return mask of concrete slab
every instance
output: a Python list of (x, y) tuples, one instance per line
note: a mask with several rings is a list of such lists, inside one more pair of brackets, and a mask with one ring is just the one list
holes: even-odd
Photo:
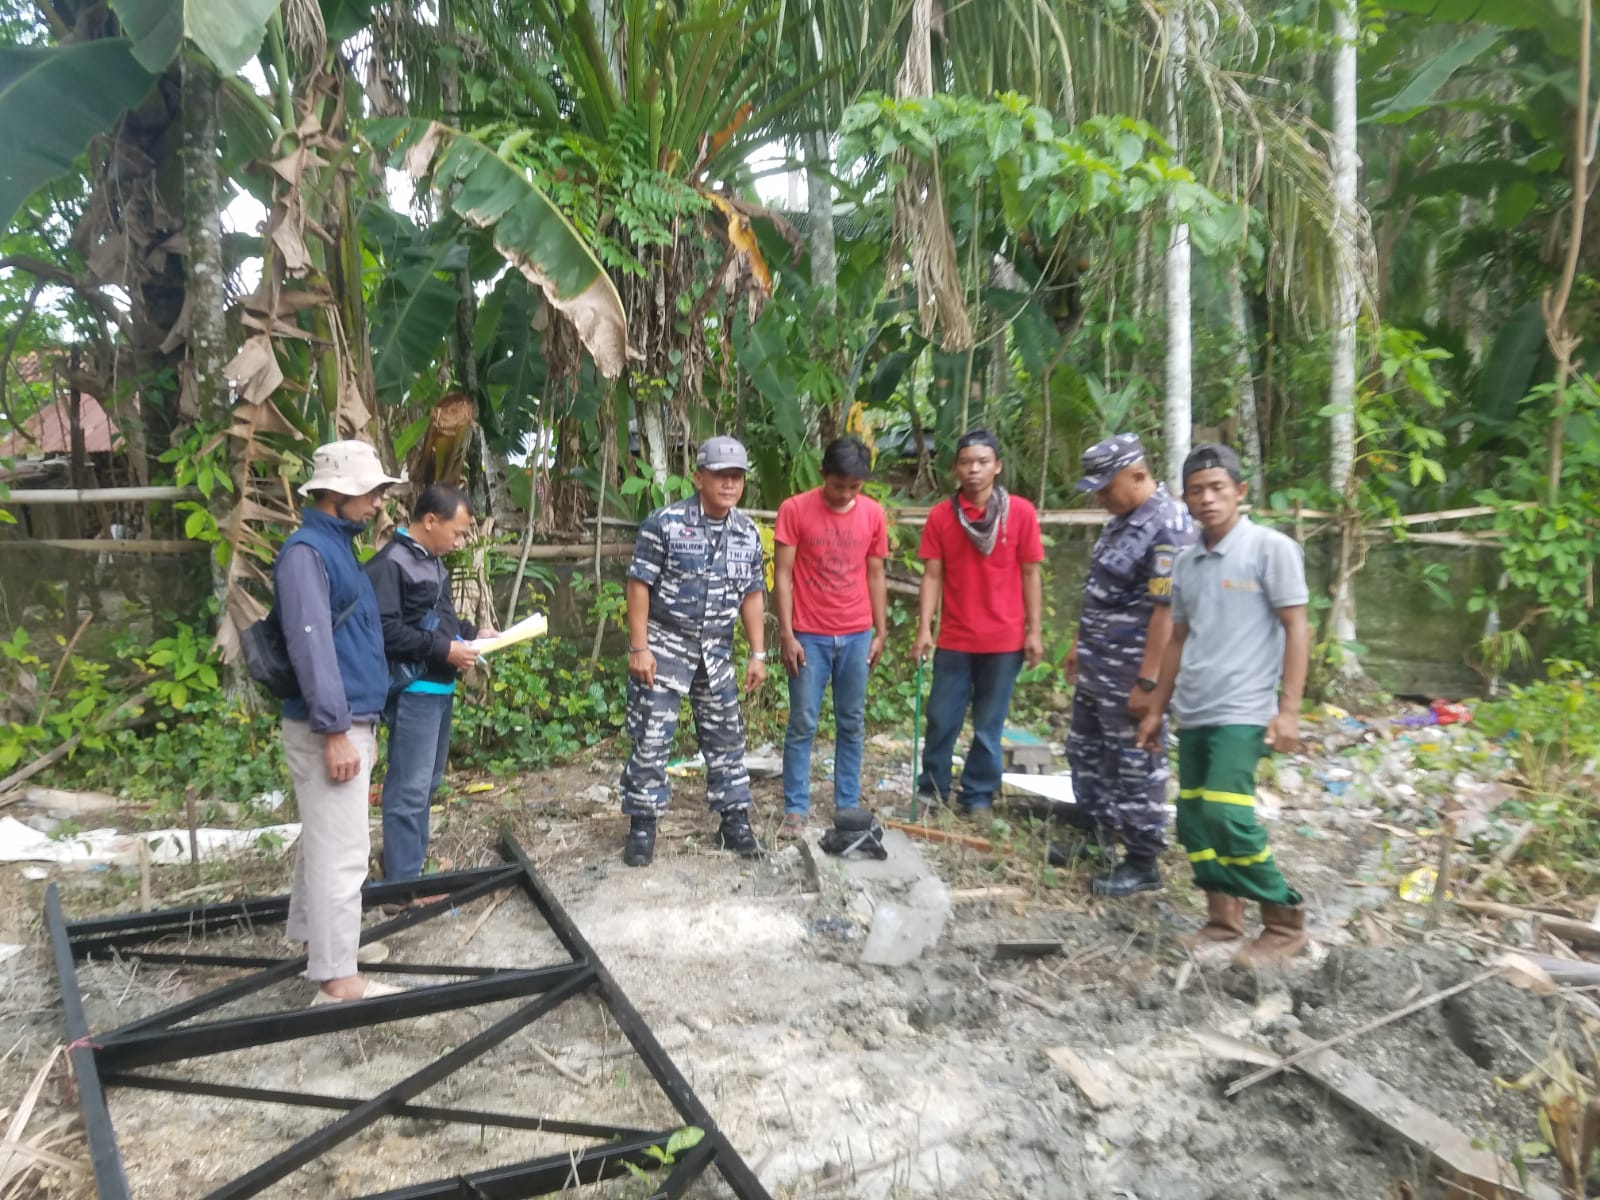
[(900, 830), (886, 829), (883, 841), (889, 857), (883, 861), (855, 854), (835, 861), (841, 864), (847, 877), (854, 881), (893, 889), (911, 886), (921, 879), (933, 877), (934, 873), (914, 841)]

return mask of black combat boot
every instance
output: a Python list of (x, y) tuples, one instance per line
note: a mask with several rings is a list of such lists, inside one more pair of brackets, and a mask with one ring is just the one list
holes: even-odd
[(723, 815), (717, 836), (717, 844), (719, 848), (730, 850), (745, 858), (756, 858), (762, 856), (765, 852), (750, 825), (747, 809), (742, 808), (728, 811)]
[(640, 867), (652, 865), (657, 827), (657, 821), (654, 817), (634, 815), (631, 819), (631, 824), (623, 855), (624, 864), (631, 867)]
[(1159, 890), (1163, 885), (1158, 863), (1155, 858), (1130, 855), (1110, 872), (1096, 877), (1091, 882), (1091, 890), (1094, 895), (1122, 898), (1146, 891)]

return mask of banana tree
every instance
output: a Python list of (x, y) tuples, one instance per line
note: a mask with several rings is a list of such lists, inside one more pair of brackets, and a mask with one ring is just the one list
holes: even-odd
[[(602, 378), (620, 373), (618, 388), (584, 382), (560, 338), (537, 339), (548, 369), (539, 423), (550, 430), (563, 421), (585, 421), (591, 463), (596, 445), (622, 444), (630, 418), (637, 426), (649, 472), (658, 487), (684, 466), (684, 446), (714, 419), (702, 403), (709, 365), (732, 358), (723, 348), (734, 331), (733, 311), (743, 304), (758, 310), (772, 287), (772, 267), (753, 227), (771, 219), (751, 198), (751, 152), (798, 131), (800, 103), (817, 81), (799, 72), (787, 47), (799, 16), (779, 0), (600, 1), (576, 5), (453, 0), (439, 8), (437, 23), (418, 13), (395, 14), (376, 49), (414, 117), (451, 123), (449, 133), (427, 125), (406, 125), (395, 141), (414, 150), (407, 161), (436, 183), (443, 207), (491, 233), (502, 250), (521, 233), (483, 210), (476, 193), (479, 170), (519, 177), (549, 197), (580, 238), (594, 247), (610, 281), (588, 293), (593, 300), (620, 300), (628, 338), (595, 357)], [(543, 290), (548, 270), (515, 258), (516, 268)], [(560, 433), (554, 438), (563, 457), (585, 442)], [(579, 465), (562, 458), (560, 473)], [(557, 317), (564, 310), (544, 292)]]

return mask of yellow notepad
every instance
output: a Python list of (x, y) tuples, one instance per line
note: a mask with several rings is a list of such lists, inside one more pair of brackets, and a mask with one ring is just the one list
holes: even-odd
[(480, 654), (484, 654), (544, 635), (548, 632), (548, 619), (543, 613), (535, 613), (492, 637), (475, 639), (467, 644)]

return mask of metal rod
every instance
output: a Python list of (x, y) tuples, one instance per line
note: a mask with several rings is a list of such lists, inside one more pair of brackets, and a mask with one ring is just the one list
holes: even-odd
[(645, 1168), (659, 1168), (659, 1161), (647, 1152), (653, 1147), (664, 1147), (671, 1135), (670, 1130), (600, 1147), (590, 1147), (579, 1153), (558, 1154), (365, 1196), (357, 1200), (520, 1200), (559, 1193), (568, 1194), (569, 1185), (599, 1182), (625, 1173), (628, 1163)]
[[(152, 965), (181, 965), (224, 968), (259, 969), (275, 966), (289, 960), (276, 956), (211, 955), (176, 952), (154, 952), (135, 947), (120, 952), (125, 956)], [(515, 969), (477, 965), (451, 964), (407, 963), (388, 960), (380, 963), (360, 963), (362, 973), (387, 973), (444, 976), (479, 977), (503, 973)]]
[(584, 964), (565, 964), (529, 970), (516, 970), (472, 980), (430, 986), (379, 997), (295, 1009), (174, 1028), (149, 1029), (115, 1037), (103, 1036), (97, 1055), (102, 1069), (113, 1070), (212, 1055), (242, 1048), (265, 1045), (429, 1015), (468, 1006), (518, 998), (563, 988), (586, 971)]
[(702, 1102), (554, 896), (538, 876), (525, 852), (508, 829), (501, 829), (501, 847), (505, 858), (522, 866), (521, 883), (558, 938), (576, 960), (588, 963), (594, 972), (597, 990), (639, 1057), (685, 1121), (704, 1130), (719, 1172), (739, 1200), (771, 1200), (770, 1195), (730, 1144)]
[[(269, 897), (108, 917), (82, 919), (68, 923), (67, 930), (75, 942), (96, 936), (123, 933), (139, 935), (145, 930), (188, 931), (202, 921), (244, 919), (263, 923), (286, 918), (289, 895)], [(431, 895), (451, 893), (492, 878), (506, 879), (508, 870), (504, 864), (464, 871), (437, 874), (413, 880), (389, 881), (368, 884), (362, 888), (363, 907), (368, 908), (384, 903), (409, 899), (421, 891)]]
[(170, 501), (202, 499), (201, 493), (196, 488), (173, 486), (131, 486), (117, 487), (48, 489), (13, 489), (10, 495), (3, 503), (7, 505), (77, 505), (95, 503)]
[[(399, 1103), (404, 1103), (456, 1071), (596, 981), (592, 967), (579, 965), (560, 969), (567, 975), (564, 981), (398, 1083), (265, 1162), (210, 1193), (205, 1200), (243, 1200), (258, 1193), (390, 1113)], [(335, 1010), (382, 1004), (393, 996), (326, 1006)]]
[(113, 1127), (93, 1048), (89, 1040), (89, 1029), (76, 974), (76, 964), (70, 947), (57, 886), (53, 882), (46, 887), (45, 915), (61, 989), (70, 1060), (77, 1085), (99, 1200), (130, 1200), (130, 1193), (118, 1150)]
[[(105, 1085), (184, 1094), (335, 1110), (352, 1111), (364, 1102), (359, 1098), (258, 1088), (128, 1072), (118, 1072), (102, 1076)], [(657, 1135), (635, 1127), (605, 1125), (543, 1117), (532, 1117), (407, 1103), (395, 1107), (389, 1115), (444, 1122), (489, 1126), (561, 1135), (611, 1140)]]

